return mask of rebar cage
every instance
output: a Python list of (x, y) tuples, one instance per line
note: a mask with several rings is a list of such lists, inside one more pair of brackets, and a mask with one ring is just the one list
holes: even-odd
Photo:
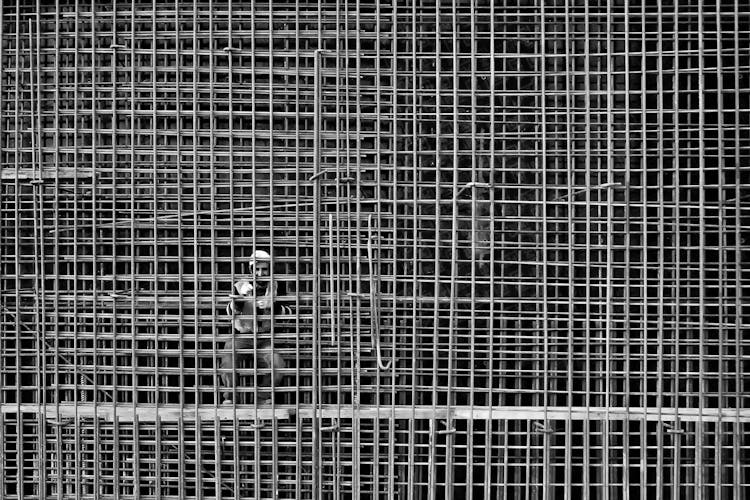
[[(454, 0), (450, 2), (327, 1), (127, 3), (31, 2), (3, 2), (0, 98), (0, 259), (2, 290), (0, 336), (0, 498), (740, 498), (750, 485), (750, 427), (748, 310), (750, 245), (750, 6), (740, 0)], [(256, 397), (261, 368), (237, 367), (236, 399), (223, 404), (220, 359), (234, 331), (225, 309), (235, 281), (247, 276), (247, 259), (256, 248), (271, 252), (280, 305), (269, 332), (251, 334), (255, 342), (269, 342), (285, 362), (268, 404)]]

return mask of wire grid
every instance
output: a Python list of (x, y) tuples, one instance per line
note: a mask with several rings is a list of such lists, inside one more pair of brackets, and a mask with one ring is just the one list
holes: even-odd
[[(4, 498), (163, 497), (344, 498), (668, 497), (687, 498), (742, 496), (748, 490), (747, 291), (748, 228), (750, 109), (750, 10), (741, 2), (506, 1), (424, 3), (117, 3), (111, 6), (62, 2), (52, 8), (19, 2), (2, 7), (0, 121), (2, 316), (0, 340), (1, 493)], [(247, 259), (255, 247), (273, 251), (273, 278), (286, 291), (277, 301), (291, 307), (260, 340), (270, 340), (287, 363), (270, 405), (222, 404), (219, 362), (232, 322), (223, 311), (233, 282), (245, 276)], [(238, 393), (254, 393), (255, 370), (241, 367)]]

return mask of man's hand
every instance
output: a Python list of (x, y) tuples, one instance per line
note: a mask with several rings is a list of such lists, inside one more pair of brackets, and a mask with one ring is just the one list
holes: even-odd
[(256, 302), (256, 306), (260, 309), (264, 310), (272, 308), (271, 307), (273, 302), (273, 298), (269, 297), (262, 297), (264, 298), (257, 299)]

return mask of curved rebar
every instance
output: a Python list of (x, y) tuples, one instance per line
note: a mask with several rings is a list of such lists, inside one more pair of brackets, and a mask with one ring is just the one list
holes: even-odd
[(373, 233), (373, 218), (371, 213), (368, 218), (368, 241), (367, 241), (370, 288), (371, 310), (371, 330), (372, 341), (375, 348), (378, 367), (384, 371), (389, 370), (392, 364), (392, 359), (385, 363), (383, 361), (381, 350), (379, 330), (379, 307), (380, 303), (376, 277), (375, 272), (376, 266), (379, 270), (379, 261), (376, 261), (373, 248), (373, 240), (375, 236)]

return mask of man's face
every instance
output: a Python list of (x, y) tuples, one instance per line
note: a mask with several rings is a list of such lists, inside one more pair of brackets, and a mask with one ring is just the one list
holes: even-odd
[(266, 277), (270, 275), (270, 263), (266, 261), (255, 261), (251, 266), (251, 270), (255, 275), (257, 277)]

